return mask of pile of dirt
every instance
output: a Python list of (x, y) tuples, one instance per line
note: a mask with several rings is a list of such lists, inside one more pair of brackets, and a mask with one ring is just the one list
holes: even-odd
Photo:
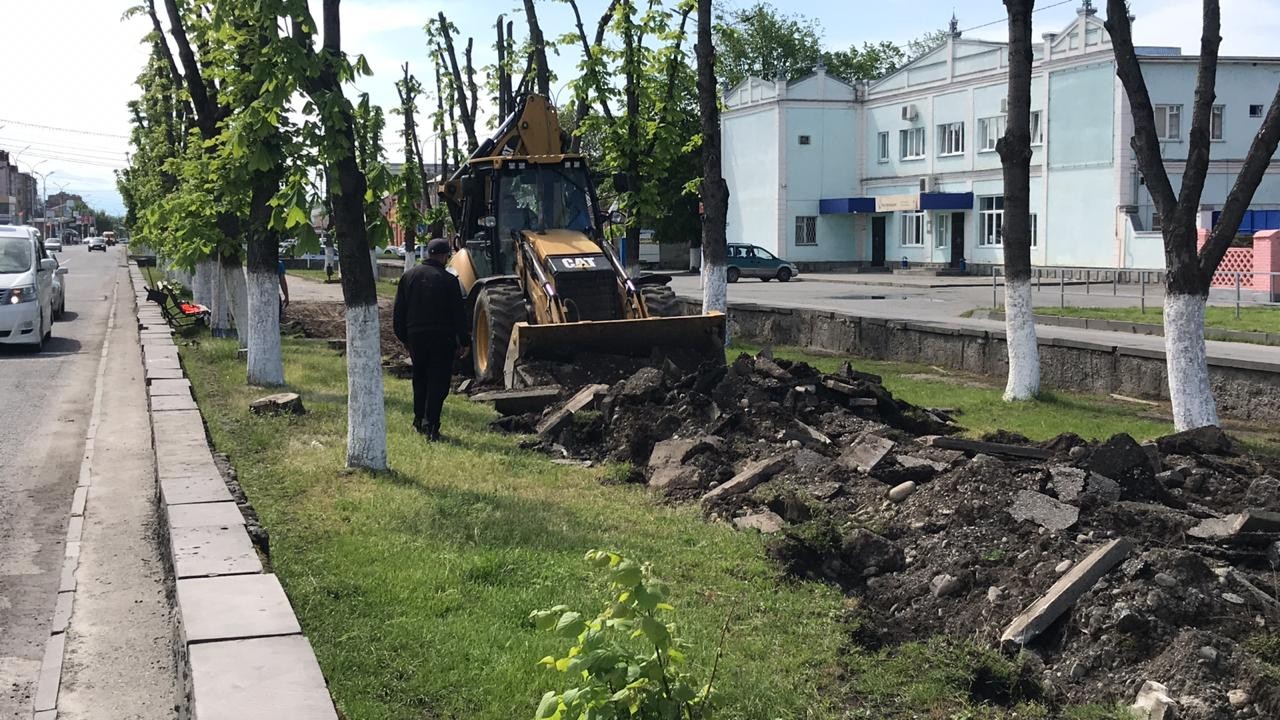
[[(535, 433), (534, 445), (559, 457), (628, 462), (635, 480), (676, 501), (699, 501), (710, 518), (769, 535), (767, 552), (789, 575), (833, 583), (860, 599), (859, 631), (854, 641), (872, 650), (945, 633), (1021, 653), (1048, 703), (1131, 701), (1146, 680), (1165, 684), (1182, 720), (1280, 717), (1279, 656), (1265, 663), (1256, 648), (1280, 628), (1280, 469), (1269, 459), (1244, 455), (1220, 429), (1208, 428), (1141, 444), (1124, 434), (1097, 444), (1069, 434), (1038, 444), (1008, 432), (973, 441), (950, 437), (957, 429), (947, 412), (916, 407), (893, 398), (876, 377), (846, 366), (842, 372), (824, 375), (806, 364), (743, 355), (729, 365), (684, 373), (672, 364), (631, 369), (625, 363), (543, 369), (529, 379), (554, 380), (563, 399), (543, 411), (497, 420), (503, 429)], [(599, 376), (606, 370), (630, 372), (615, 383)]]
[[(346, 336), (346, 311), (344, 303), (327, 301), (296, 301), (287, 307), (282, 318), (282, 332), (298, 334), (304, 337), (332, 340), (343, 340)], [(406, 363), (408, 356), (407, 351), (394, 334), (392, 310), (392, 300), (379, 298), (379, 310), (381, 333), (381, 347), (384, 359), (394, 365)]]

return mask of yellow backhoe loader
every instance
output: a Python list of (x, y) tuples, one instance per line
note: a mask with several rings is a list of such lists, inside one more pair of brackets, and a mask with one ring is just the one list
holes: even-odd
[(463, 287), (472, 324), (472, 362), (477, 383), (513, 385), (515, 365), (526, 360), (572, 361), (583, 353), (648, 357), (657, 352), (723, 363), (725, 317), (721, 314), (681, 316), (667, 275), (629, 277), (603, 232), (605, 224), (623, 219), (601, 208), (585, 157), (565, 151), (567, 140), (548, 98), (531, 94), (520, 101), (515, 111), (439, 189), (459, 234), (449, 266)]

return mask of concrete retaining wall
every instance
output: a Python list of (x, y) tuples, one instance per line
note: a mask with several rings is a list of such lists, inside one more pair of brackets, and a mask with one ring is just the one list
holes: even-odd
[[(1007, 355), (1004, 333), (936, 324), (859, 317), (830, 311), (780, 308), (751, 304), (732, 304), (729, 313), (731, 336), (763, 343), (793, 346), (865, 358), (929, 364), (999, 378), (1007, 375)], [(1168, 400), (1165, 359), (1162, 351), (1059, 339), (1042, 339), (1040, 345), (1042, 380), (1045, 387), (1098, 394), (1118, 393), (1128, 396), (1158, 400)], [(1251, 421), (1280, 421), (1280, 365), (1240, 360), (1210, 358), (1210, 375), (1221, 415)], [(686, 300), (686, 312), (699, 312), (701, 307)]]
[[(1144, 335), (1163, 336), (1164, 330), (1163, 325), (1151, 323), (1138, 323), (1092, 318), (1083, 318), (1036, 314), (1034, 318), (1037, 325), (1047, 325), (1130, 333)], [(1205, 339), (1232, 342), (1242, 342), (1267, 345), (1280, 345), (1280, 333), (1255, 332), (1205, 327)], [(988, 311), (977, 311), (972, 317), (1004, 322), (1004, 313)]]

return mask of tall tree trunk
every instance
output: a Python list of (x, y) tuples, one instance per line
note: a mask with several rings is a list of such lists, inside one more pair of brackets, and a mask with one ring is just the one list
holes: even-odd
[(308, 82), (307, 94), (321, 106), (334, 108), (337, 118), (325, 129), (341, 140), (340, 151), (333, 155), (326, 169), (327, 193), (330, 204), (332, 227), (337, 239), (342, 272), (341, 276), (346, 315), (348, 400), (347, 466), (381, 471), (387, 469), (386, 426), (380, 343), (380, 322), (374, 276), (369, 260), (371, 251), (364, 211), (364, 200), (367, 184), (356, 159), (355, 117), (350, 103), (344, 99), (339, 74), (328, 58), (335, 58), (341, 55), (340, 0), (323, 0), (324, 53), (318, 57), (322, 70)]
[(537, 93), (546, 97), (550, 97), (550, 72), (547, 60), (545, 41), (538, 21), (534, 0), (523, 0), (527, 20), (529, 28), (529, 38), (532, 49), (534, 62)]
[(228, 296), (226, 290), (226, 274), (219, 259), (212, 261), (210, 271), (211, 283), (210, 287), (211, 297), (209, 323), (211, 334), (215, 337), (228, 337), (231, 333), (228, 308)]
[(217, 264), (211, 259), (207, 258), (197, 261), (192, 273), (192, 292), (193, 302), (211, 308), (213, 303), (213, 291), (214, 271)]
[[(624, 69), (627, 145), (626, 171), (631, 187), (628, 194), (633, 198), (637, 198), (640, 180), (640, 132), (639, 119), (640, 107), (638, 71), (640, 63), (635, 21), (635, 8), (633, 0), (624, 0), (623, 12), (628, 15), (623, 28), (624, 42)], [(637, 215), (638, 203), (632, 202), (630, 208), (632, 212), (627, 221), (625, 237), (624, 260), (628, 273), (634, 276), (638, 274), (640, 253), (639, 249), (640, 219)]]
[(497, 90), (498, 94), (497, 103), (497, 116), (504, 120), (509, 113), (506, 90), (508, 81), (508, 75), (506, 47), (506, 40), (504, 34), (504, 15), (498, 14), (496, 22), (496, 31), (497, 39), (495, 47), (497, 52)]
[(697, 61), (697, 81), (701, 122), (703, 170), (701, 193), (703, 209), (702, 238), (702, 258), (703, 312), (727, 312), (726, 262), (728, 187), (722, 175), (721, 158), (721, 134), (718, 102), (719, 94), (715, 71), (715, 51), (712, 40), (712, 0), (698, 0), (696, 57)]
[(251, 194), (247, 256), (248, 306), (248, 327), (242, 334), (248, 340), (247, 381), (250, 385), (274, 387), (285, 384), (280, 336), (280, 283), (277, 272), (279, 260), (279, 234), (269, 226), (272, 208), (268, 203), (280, 188), (279, 172), (256, 173)]
[(248, 310), (247, 293), (244, 269), (239, 257), (232, 254), (223, 254), (221, 268), (226, 298), (226, 307), (230, 322), (234, 329), (228, 329), (227, 334), (237, 338), (240, 349), (247, 349), (248, 325)]
[(1040, 370), (1038, 346), (1033, 313), (1030, 244), (1030, 168), (1031, 156), (1030, 118), (1032, 57), (1032, 16), (1035, 0), (1005, 0), (1008, 17), (1009, 45), (1008, 113), (1006, 134), (998, 140), (997, 149), (1002, 161), (1004, 193), (1004, 212), (1002, 226), (1005, 278), (1006, 341), (1008, 356), (1008, 375), (1004, 397), (1006, 401), (1031, 400), (1040, 390)]
[[(455, 96), (450, 108), (451, 114), (455, 106), (462, 122), (470, 151), (474, 151), (478, 145), (476, 129), (476, 120), (472, 108), (477, 104), (468, 99), (468, 87), (474, 87), (474, 81), (464, 85), (464, 76), (459, 66), (448, 21), (444, 13), (440, 12), (438, 16), (440, 30), (444, 43), (444, 48)], [(468, 62), (467, 71), (469, 77), (473, 71)], [(456, 126), (454, 144), (457, 147)]]

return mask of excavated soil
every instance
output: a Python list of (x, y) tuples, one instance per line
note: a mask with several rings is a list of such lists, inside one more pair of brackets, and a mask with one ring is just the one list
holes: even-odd
[[(1232, 440), (1215, 427), (1140, 444), (1125, 435), (1093, 443), (1068, 434), (1037, 445), (1013, 433), (995, 433), (981, 446), (947, 437), (960, 430), (945, 411), (918, 408), (893, 398), (876, 377), (854, 369), (826, 376), (804, 364), (743, 355), (726, 367), (707, 366), (688, 374), (670, 362), (647, 368), (632, 360), (538, 367), (523, 375), (529, 385), (557, 383), (565, 400), (592, 382), (609, 386), (565, 421), (556, 421), (562, 406), (496, 421), (503, 430), (540, 433), (529, 443), (558, 457), (631, 463), (632, 478), (675, 502), (701, 502), (709, 519), (768, 534), (767, 553), (788, 576), (834, 583), (859, 600), (858, 630), (849, 641), (873, 649), (945, 634), (1020, 653), (1038, 694), (1054, 709), (1068, 703), (1132, 701), (1145, 680), (1163, 683), (1176, 702), (1178, 720), (1280, 718), (1276, 669), (1248, 650), (1280, 627), (1280, 523), (1254, 532), (1203, 532), (1210, 523), (1248, 511), (1280, 511), (1280, 469), (1274, 460), (1242, 454)], [(999, 640), (1012, 621), (1094, 551), (1117, 538), (1133, 547), (1043, 632), (1019, 647)]]
[[(340, 302), (308, 301), (291, 302), (285, 310), (282, 320), (282, 330), (287, 333), (296, 333), (305, 337), (332, 340), (342, 340), (346, 338), (345, 315), (345, 305)], [(379, 312), (381, 324), (381, 347), (384, 358), (392, 363), (407, 361), (408, 352), (393, 333), (392, 300), (379, 298)]]

